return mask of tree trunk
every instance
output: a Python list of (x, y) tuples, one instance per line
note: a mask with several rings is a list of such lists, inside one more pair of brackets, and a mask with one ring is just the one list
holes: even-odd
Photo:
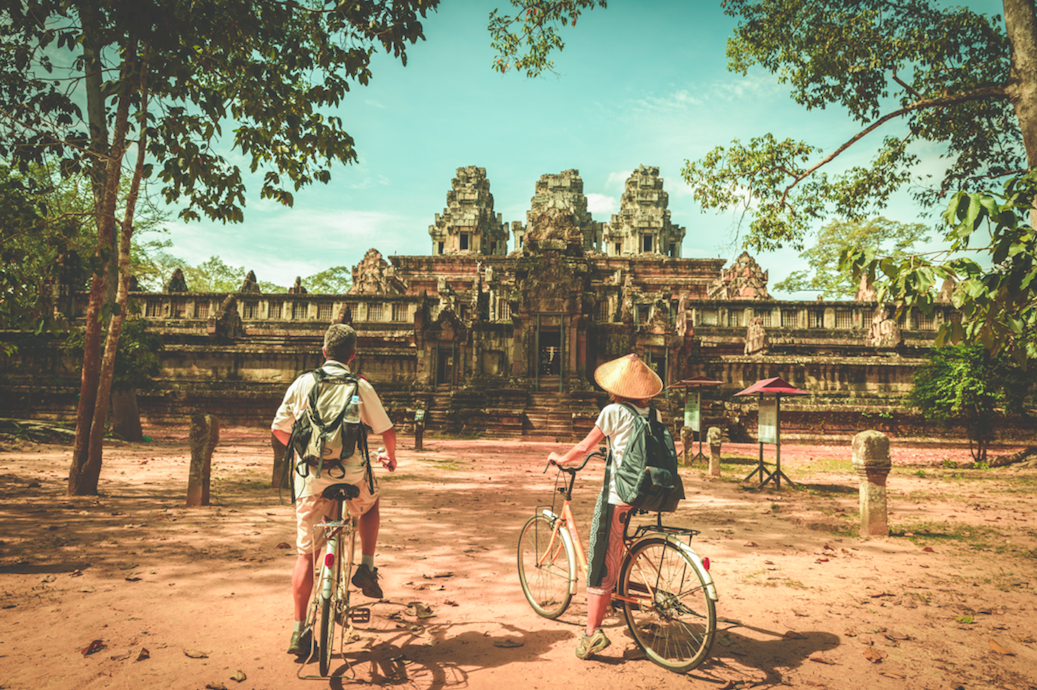
[[(96, 495), (101, 467), (103, 440), (119, 337), (125, 314), (129, 270), (120, 277), (118, 288), (123, 303), (117, 302), (108, 330), (104, 351), (96, 377), (96, 391), (91, 420), (86, 428), (87, 445), (85, 458), (78, 454), (73, 458), (69, 489), (69, 495)], [(104, 204), (99, 215), (98, 226), (98, 250), (100, 255), (106, 245), (110, 245), (115, 223), (115, 214), (122, 163), (125, 151), (131, 97), (137, 89), (129, 81), (136, 70), (136, 43), (132, 41), (124, 52), (125, 57), (120, 76), (123, 83), (116, 114), (112, 145), (107, 160), (104, 196)], [(131, 232), (124, 225), (123, 230), (126, 240), (120, 248), (119, 263), (123, 263), (123, 254), (128, 269), (129, 237)], [(77, 418), (77, 449), (81, 433), (80, 420)], [(110, 262), (115, 259), (110, 253), (104, 251)], [(87, 373), (87, 362), (84, 360), (84, 381)], [(92, 289), (91, 305), (95, 299)], [(103, 294), (99, 294), (97, 300), (103, 299)]]
[(96, 493), (96, 479), (91, 492), (89, 478), (83, 475), (88, 459), (88, 449), (91, 425), (96, 405), (100, 367), (101, 308), (105, 290), (105, 273), (102, 271), (93, 275), (86, 319), (83, 366), (81, 376), (81, 386), (77, 410), (77, 425), (68, 485), (68, 495), (84, 495)]
[[(1034, 0), (1003, 0), (1005, 25), (1010, 45), (1011, 64), (1008, 91), (1017, 116), (1027, 157), (1028, 168), (1033, 169), (1037, 164), (1037, 8)], [(1037, 208), (1031, 211), (1031, 227), (1037, 227)]]
[[(78, 8), (84, 35), (83, 50), (88, 119), (90, 131), (90, 154), (88, 165), (94, 199), (95, 222), (97, 229), (97, 257), (109, 256), (109, 261), (114, 261), (114, 255), (101, 251), (106, 247), (110, 247), (114, 238), (113, 225), (103, 223), (103, 213), (105, 190), (105, 166), (102, 159), (108, 152), (108, 138), (103, 95), (101, 90), (103, 81), (100, 62), (99, 31), (96, 9), (90, 1)], [(107, 265), (97, 266), (92, 279), (85, 326), (83, 365), (81, 375), (81, 386), (77, 410), (76, 434), (69, 477), (68, 495), (96, 494), (96, 479), (91, 490), (91, 480), (82, 474), (88, 463), (89, 438), (95, 410), (101, 361), (100, 340), (102, 328), (103, 305), (107, 291)]]

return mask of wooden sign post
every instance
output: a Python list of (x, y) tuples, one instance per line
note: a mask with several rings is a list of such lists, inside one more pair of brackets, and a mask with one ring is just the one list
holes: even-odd
[[(773, 480), (777, 489), (781, 489), (781, 481), (783, 477), (789, 485), (796, 486), (781, 470), (780, 439), (780, 399), (782, 395), (809, 395), (809, 393), (795, 388), (780, 378), (776, 377), (759, 381), (748, 388), (735, 394), (736, 396), (759, 395), (758, 429), (759, 457), (757, 467), (742, 481), (748, 481), (758, 474), (760, 479), (759, 489)], [(764, 444), (775, 444), (775, 467), (770, 471), (764, 461)]]

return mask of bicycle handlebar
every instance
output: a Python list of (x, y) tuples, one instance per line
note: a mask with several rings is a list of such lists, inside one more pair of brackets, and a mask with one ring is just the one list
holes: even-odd
[(592, 458), (597, 456), (604, 458), (606, 449), (603, 445), (597, 450), (586, 455), (582, 463), (577, 467), (567, 467), (560, 465), (553, 460), (549, 460), (545, 467), (544, 474), (553, 465), (559, 469), (559, 471), (574, 474), (584, 468), (590, 460)]

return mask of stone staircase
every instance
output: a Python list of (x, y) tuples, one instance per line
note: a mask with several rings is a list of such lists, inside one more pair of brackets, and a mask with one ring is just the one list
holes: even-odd
[(523, 440), (548, 441), (562, 443), (573, 442), (572, 412), (569, 393), (555, 392), (533, 392), (529, 393), (523, 421)]

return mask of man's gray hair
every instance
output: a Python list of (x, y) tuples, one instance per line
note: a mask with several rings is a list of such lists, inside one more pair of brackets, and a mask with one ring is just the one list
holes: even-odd
[(327, 358), (345, 364), (349, 362), (356, 350), (357, 338), (355, 330), (350, 326), (343, 324), (332, 324), (327, 330), (324, 337), (324, 350)]

